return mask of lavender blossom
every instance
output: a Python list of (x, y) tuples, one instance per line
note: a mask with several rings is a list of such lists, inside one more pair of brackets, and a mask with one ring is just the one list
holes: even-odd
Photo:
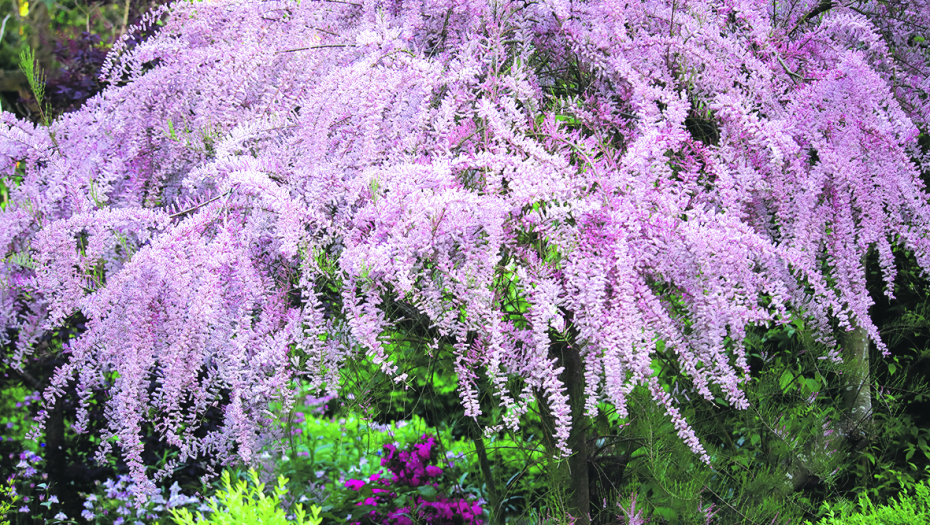
[[(742, 343), (749, 327), (786, 321), (792, 312), (804, 312), (828, 343), (832, 325), (862, 327), (881, 349), (886, 348), (869, 316), (863, 255), (876, 251), (889, 296), (895, 281), (892, 246), (903, 245), (930, 272), (930, 205), (920, 176), (930, 165), (917, 140), (930, 121), (930, 60), (924, 49), (904, 44), (930, 23), (930, 3), (914, 0), (891, 17), (884, 2), (836, 5), (815, 20), (768, 0), (607, 2), (403, 0), (388, 7), (381, 2), (219, 0), (175, 3), (148, 14), (135, 30), (155, 33), (134, 46), (123, 40), (108, 55), (100, 78), (109, 86), (79, 109), (41, 128), (0, 112), (0, 177), (11, 195), (0, 211), (0, 337), (18, 331), (14, 361), (22, 362), (43, 334), (80, 310), (88, 329), (72, 342), (46, 393), (36, 433), (66, 388), (76, 384), (80, 400), (75, 429), (88, 429), (90, 392), (112, 376), (103, 446), (116, 442), (131, 472), (138, 502), (158, 491), (143, 465), (142, 431), (149, 423), (185, 459), (253, 462), (276, 430), (264, 420), (270, 402), (292, 410), (298, 377), (334, 396), (345, 360), (366, 358), (400, 383), (404, 378), (384, 341), (414, 316), (448, 342), (427, 349), (452, 354), (466, 415), (478, 417), (477, 371), (489, 378), (509, 427), (516, 428), (539, 392), (555, 418), (557, 444), (565, 454), (572, 419), (562, 366), (550, 353), (554, 334), (567, 334), (582, 357), (587, 413), (593, 415), (601, 401), (613, 403), (622, 417), (632, 388), (645, 385), (694, 453), (708, 457), (671, 397), (652, 380), (651, 361), (660, 347), (675, 357), (699, 396), (712, 400), (717, 390), (735, 407), (747, 406), (741, 387), (750, 371)], [(562, 97), (553, 88), (568, 67), (588, 72), (577, 93)], [(224, 418), (218, 429), (202, 429), (203, 414), (220, 405)], [(523, 377), (521, 390), (511, 391), (511, 376)]]

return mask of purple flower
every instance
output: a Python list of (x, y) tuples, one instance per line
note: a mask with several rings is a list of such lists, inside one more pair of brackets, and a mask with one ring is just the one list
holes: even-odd
[(361, 489), (365, 484), (364, 480), (350, 479), (345, 482), (345, 486), (352, 490), (357, 491)]

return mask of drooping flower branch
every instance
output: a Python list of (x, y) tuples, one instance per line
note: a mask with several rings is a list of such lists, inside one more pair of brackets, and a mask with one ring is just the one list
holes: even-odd
[[(829, 340), (831, 323), (862, 325), (879, 345), (880, 337), (869, 318), (862, 259), (870, 249), (878, 252), (889, 291), (894, 278), (891, 245), (902, 242), (929, 269), (927, 195), (920, 181), (918, 127), (928, 121), (927, 83), (899, 81), (928, 68), (929, 56), (882, 21), (887, 4), (838, 5), (812, 18), (763, 1), (701, 2), (486, 2), (482, 0), (378, 1), (214, 1), (177, 3), (144, 19), (145, 30), (167, 16), (155, 35), (133, 46), (114, 46), (101, 75), (110, 86), (80, 109), (40, 128), (0, 114), (0, 174), (11, 193), (1, 212), (0, 341), (26, 356), (42, 329), (53, 329), (78, 310), (88, 319), (86, 332), (68, 346), (69, 360), (44, 396), (51, 404), (73, 383), (86, 403), (96, 387), (110, 388), (108, 435), (116, 437), (137, 485), (154, 488), (143, 472), (141, 430), (149, 422), (186, 457), (249, 461), (268, 436), (265, 411), (270, 400), (290, 401), (296, 376), (333, 390), (343, 361), (363, 353), (399, 382), (404, 377), (384, 343), (411, 315), (427, 321), (434, 346), (454, 353), (465, 411), (477, 416), (476, 370), (485, 370), (512, 427), (537, 397), (549, 403), (565, 453), (572, 418), (559, 360), (550, 353), (554, 339), (568, 339), (583, 359), (587, 413), (606, 400), (622, 411), (633, 386), (646, 385), (696, 453), (704, 454), (700, 442), (654, 378), (650, 364), (659, 346), (674, 353), (700, 394), (744, 406), (740, 385), (749, 370), (741, 344), (748, 326), (786, 320), (793, 311), (809, 317)], [(218, 403), (226, 410), (223, 428), (209, 433), (199, 427), (200, 415)], [(902, 27), (926, 27), (930, 10), (901, 10)], [(509, 376), (522, 376), (522, 390), (508, 391)]]

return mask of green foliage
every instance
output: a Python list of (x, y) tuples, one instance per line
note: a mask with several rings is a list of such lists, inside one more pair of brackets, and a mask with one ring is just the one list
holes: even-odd
[[(338, 514), (342, 519), (353, 509), (358, 494), (345, 487), (344, 480), (349, 478), (366, 479), (381, 470), (380, 460), (383, 445), (389, 443), (402, 447), (415, 442), (425, 433), (436, 436), (446, 457), (462, 471), (462, 458), (473, 451), (464, 440), (455, 440), (447, 428), (433, 429), (418, 415), (388, 424), (381, 424), (360, 415), (355, 400), (345, 399), (352, 404), (348, 407), (342, 406), (340, 398), (306, 396), (303, 403), (294, 408), (283, 420), (287, 439), (273, 451), (269, 451), (264, 459), (268, 467), (268, 472), (288, 478), (290, 491), (285, 500), (286, 505), (301, 501), (308, 501), (321, 507), (321, 516), (335, 519)], [(457, 477), (461, 485), (466, 480), (467, 472)]]
[[(594, 463), (607, 484), (612, 481), (601, 459), (611, 455), (605, 451), (612, 449), (611, 454), (622, 459), (620, 485), (614, 485), (615, 491), (600, 490), (600, 497), (616, 498), (622, 494), (632, 496), (615, 501), (620, 507), (630, 509), (634, 495), (638, 502), (637, 507), (646, 515), (661, 523), (703, 523), (700, 515), (707, 486), (712, 485), (713, 471), (701, 462), (678, 436), (671, 420), (650, 400), (648, 392), (639, 386), (632, 394), (628, 406), (629, 414), (612, 446), (608, 444), (608, 438), (600, 438), (595, 444), (600, 452)], [(610, 523), (618, 512), (615, 506), (606, 505), (595, 518), (596, 523)]]
[[(23, 443), (28, 446), (30, 442), (25, 442), (24, 438), (30, 425), (29, 421), (31, 417), (30, 410), (32, 404), (40, 402), (39, 392), (31, 392), (23, 386), (15, 384), (12, 380), (0, 390), (0, 443)], [(6, 452), (6, 447), (0, 444), (0, 451)], [(7, 453), (12, 452), (18, 453), (23, 451), (10, 449)]]
[[(827, 515), (819, 521), (816, 525), (898, 525), (914, 523), (930, 523), (930, 485), (925, 481), (915, 486), (915, 495), (911, 496), (906, 492), (900, 493), (897, 500), (892, 499), (889, 505), (874, 505), (867, 495), (861, 494), (858, 501), (858, 510), (852, 502), (842, 501), (831, 505), (824, 503), (824, 511)], [(806, 521), (804, 525), (811, 525), (811, 521)]]
[(856, 480), (856, 493), (863, 493), (876, 502), (888, 501), (902, 491), (914, 490), (917, 484), (930, 475), (930, 430), (927, 407), (930, 402), (930, 385), (927, 380), (926, 368), (930, 355), (930, 285), (917, 264), (914, 255), (902, 249), (895, 249), (895, 265), (898, 271), (893, 300), (879, 293), (882, 276), (874, 262), (869, 276), (873, 299), (876, 303), (872, 310), (874, 318), (891, 353), (887, 358), (874, 351), (871, 357), (873, 419), (868, 440), (860, 444), (856, 454), (859, 459), (848, 466), (846, 474)]
[(19, 498), (18, 494), (16, 494), (12, 477), (6, 481), (6, 485), (0, 486), (0, 525), (10, 525), (10, 521), (4, 518), (11, 512)]
[(51, 107), (45, 103), (45, 91), (46, 77), (45, 73), (36, 61), (34, 50), (30, 47), (26, 47), (20, 54), (19, 66), (22, 71), (26, 75), (27, 81), (34, 96), (44, 125), (49, 127)]
[[(89, 2), (81, 0), (0, 0), (0, 70), (7, 71), (7, 76), (0, 79), (0, 109), (13, 112), (32, 121), (45, 120), (40, 112), (47, 112), (49, 104), (58, 113), (76, 107), (67, 95), (51, 89), (46, 93), (47, 105), (38, 109), (19, 97), (31, 88), (28, 76), (9, 75), (20, 66), (22, 52), (35, 49), (35, 62), (48, 72), (48, 79), (53, 86), (67, 86), (79, 76), (96, 75), (99, 71), (99, 63), (87, 66), (88, 51), (96, 50), (100, 56), (146, 12), (157, 4), (160, 0), (109, 0)], [(58, 52), (59, 47), (69, 51)]]
[[(319, 525), (322, 521), (319, 515), (320, 509), (312, 505), (309, 517), (302, 505), (298, 503), (294, 510), (294, 521), (289, 521), (280, 505), (281, 498), (287, 493), (286, 485), (287, 479), (279, 476), (277, 486), (269, 497), (264, 492), (264, 484), (259, 481), (258, 474), (253, 470), (249, 470), (250, 482), (239, 480), (233, 487), (228, 470), (222, 473), (222, 488), (213, 499), (207, 503), (212, 512), (206, 517), (198, 512), (196, 522), (204, 524), (227, 525), (246, 525), (251, 524), (274, 525), (284, 525), (292, 523), (300, 525)], [(171, 511), (175, 523), (179, 525), (194, 525), (196, 519), (186, 508)]]
[[(275, 459), (275, 472), (294, 480), (297, 485), (312, 482), (329, 482), (344, 474), (359, 476), (369, 476), (381, 469), (376, 457), (383, 444), (394, 442), (405, 444), (415, 442), (428, 428), (421, 418), (414, 416), (411, 420), (383, 426), (351, 416), (338, 419), (311, 416), (302, 421), (293, 419), (290, 425), (291, 432), (286, 453)], [(451, 443), (446, 434), (447, 446)]]
[[(592, 510), (594, 523), (615, 523), (619, 508), (630, 510), (636, 500), (636, 512), (661, 524), (745, 523), (750, 524), (793, 523), (814, 515), (822, 500), (840, 496), (837, 478), (849, 466), (846, 443), (835, 427), (842, 419), (837, 399), (841, 394), (844, 365), (816, 358), (821, 353), (802, 319), (797, 319), (787, 325), (755, 333), (749, 340), (749, 358), (754, 372), (743, 387), (750, 407), (741, 411), (727, 404), (720, 392), (712, 402), (702, 398), (660, 346), (652, 368), (662, 387), (682, 405), (682, 415), (693, 425), (712, 462), (706, 465), (681, 441), (669, 416), (652, 402), (649, 392), (639, 387), (631, 393), (628, 404), (629, 416), (621, 419), (608, 408), (595, 422), (596, 439), (590, 455), (596, 480), (592, 487)], [(607, 505), (593, 505), (607, 499)]]

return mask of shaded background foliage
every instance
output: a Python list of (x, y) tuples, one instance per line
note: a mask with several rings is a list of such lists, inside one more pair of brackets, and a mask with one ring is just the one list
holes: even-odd
[[(0, 5), (0, 18), (7, 18), (0, 44), (0, 102), (3, 108), (25, 118), (32, 118), (37, 111), (25, 77), (19, 68), (19, 54), (26, 48), (34, 48), (40, 66), (48, 73), (47, 93), (55, 114), (74, 110), (103, 88), (98, 76), (106, 54), (114, 42), (138, 22), (142, 15), (163, 2), (156, 0), (99, 1), (95, 0), (33, 0), (1, 0)], [(137, 41), (148, 35), (136, 32), (129, 35), (130, 40)]]

